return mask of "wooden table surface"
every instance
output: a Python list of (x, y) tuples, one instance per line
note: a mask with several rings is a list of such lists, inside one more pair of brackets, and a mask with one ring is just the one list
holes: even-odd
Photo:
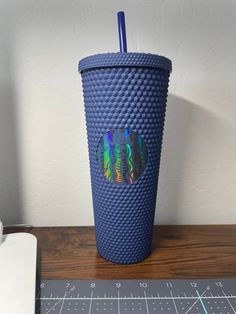
[(38, 275), (44, 279), (144, 279), (173, 278), (236, 278), (236, 225), (216, 225), (192, 226), (154, 226), (153, 247), (152, 254), (145, 260), (139, 263), (127, 265), (117, 265), (107, 261), (98, 255), (95, 244), (95, 236), (93, 227), (47, 227), (21, 228), (7, 229), (6, 233), (17, 231), (26, 231), (35, 235), (38, 240)]

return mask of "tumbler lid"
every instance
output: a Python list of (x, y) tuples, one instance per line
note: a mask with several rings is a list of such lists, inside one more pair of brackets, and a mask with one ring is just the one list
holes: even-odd
[(80, 60), (78, 69), (80, 73), (81, 72), (97, 68), (112, 67), (140, 67), (159, 68), (163, 69), (167, 71), (171, 72), (172, 66), (171, 60), (165, 57), (154, 54), (148, 53), (140, 53), (132, 52), (124, 53), (118, 52), (116, 53), (110, 53), (98, 54), (86, 57)]

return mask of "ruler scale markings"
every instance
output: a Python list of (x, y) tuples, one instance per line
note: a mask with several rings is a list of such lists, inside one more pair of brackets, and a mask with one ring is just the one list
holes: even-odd
[(118, 301), (117, 299), (118, 303), (117, 301), (118, 305), (118, 314), (120, 314), (120, 303), (119, 290), (118, 291)]
[[(188, 313), (199, 300), (199, 296), (197, 299), (192, 305), (185, 313), (186, 314)], [(205, 294), (206, 290), (204, 290), (204, 291), (201, 295), (201, 297)]]
[(60, 310), (59, 314), (62, 314), (62, 310), (64, 305), (65, 299), (63, 299)]
[(47, 311), (46, 314), (50, 313), (63, 299), (65, 300), (66, 293), (65, 292), (64, 298), (60, 298), (60, 300), (54, 304), (54, 306)]
[[(171, 297), (147, 297), (147, 299), (154, 300), (158, 299), (163, 300), (169, 300), (176, 299), (174, 300), (189, 299), (198, 299), (198, 297), (177, 297), (173, 296), (173, 298)], [(207, 296), (203, 296), (200, 298), (205, 299), (224, 299), (228, 298), (228, 299), (232, 298), (236, 298), (236, 296), (231, 295), (229, 296), (212, 296), (214, 297)], [(81, 298), (75, 297), (70, 297), (66, 298), (60, 298), (60, 300), (64, 299), (67, 300), (90, 300), (90, 297), (79, 297)], [(102, 299), (107, 300), (117, 300), (118, 298), (116, 297), (93, 297), (93, 300), (98, 300)], [(119, 300), (132, 299), (136, 299), (145, 300), (145, 297), (120, 297), (119, 296)], [(41, 297), (36, 299), (41, 300), (58, 300), (59, 298), (60, 297), (52, 297), (54, 298), (46, 297)]]
[(147, 300), (146, 292), (144, 289), (145, 302), (146, 306), (147, 314), (149, 314), (149, 310)]
[[(85, 280), (71, 280), (66, 282), (75, 288), (73, 290), (65, 291), (65, 280), (43, 280), (38, 287), (37, 295), (36, 299), (37, 313), (43, 314), (62, 313), (72, 310), (73, 306), (81, 311), (78, 307), (79, 302), (85, 302), (82, 307), (85, 314), (96, 314), (96, 310), (93, 300), (101, 301), (100, 306), (100, 312), (113, 310), (113, 313), (124, 314), (123, 309), (123, 302), (130, 301), (134, 308), (143, 304), (142, 310), (139, 308), (142, 314), (150, 314), (157, 310), (156, 306), (160, 303), (163, 308), (169, 304), (173, 306), (169, 310), (168, 314), (190, 314), (196, 311), (196, 305), (199, 300), (200, 311), (206, 314), (213, 314), (213, 310), (208, 307), (208, 300), (217, 305), (214, 305), (220, 312), (225, 313), (225, 305), (230, 313), (236, 314), (234, 302), (236, 298), (235, 291), (236, 279), (221, 279), (218, 281), (214, 279), (201, 280), (193, 279), (191, 280), (172, 280), (173, 288), (165, 283), (171, 283), (164, 280), (147, 280), (145, 283), (145, 290), (141, 285), (142, 281), (136, 280), (120, 280), (121, 286), (117, 289), (115, 280), (97, 280), (93, 281)], [(180, 308), (181, 300), (186, 302), (186, 308)], [(108, 302), (112, 308), (107, 308), (106, 303), (106, 299)], [(93, 289), (90, 287), (93, 282)]]
[(232, 309), (235, 314), (236, 312), (234, 308), (228, 298), (223, 290), (222, 291), (222, 292), (224, 295), (227, 301)]
[(176, 305), (175, 300), (174, 300), (172, 291), (170, 289), (171, 298), (172, 296), (172, 301), (173, 301), (176, 312), (178, 314), (177, 306)]
[(93, 297), (93, 289), (91, 292), (90, 302), (89, 307), (89, 314), (91, 314), (91, 310)]
[(201, 296), (197, 290), (196, 291), (196, 292), (199, 298), (201, 304), (206, 314), (208, 314), (208, 313), (204, 304), (202, 300)]

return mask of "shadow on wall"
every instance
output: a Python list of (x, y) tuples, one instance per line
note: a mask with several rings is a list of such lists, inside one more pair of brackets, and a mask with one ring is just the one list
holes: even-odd
[[(168, 101), (165, 124), (161, 161), (158, 190), (156, 211), (155, 220), (155, 224), (183, 224), (183, 212), (182, 208), (185, 206), (184, 201), (186, 197), (187, 176), (191, 183), (194, 184), (195, 177), (191, 178), (189, 174), (194, 166), (194, 162), (201, 160), (204, 153), (203, 148), (206, 148), (206, 160), (212, 156), (209, 141), (214, 142), (220, 142), (220, 130), (224, 129), (221, 119), (214, 113), (209, 111), (202, 107), (184, 99), (170, 94), (168, 97)], [(206, 172), (207, 165), (204, 165), (204, 168)]]
[(19, 162), (20, 164), (18, 145), (18, 130), (16, 113), (17, 112), (14, 87), (14, 83), (12, 80), (10, 52), (11, 51), (7, 45), (4, 45), (4, 41), (1, 42), (0, 65), (1, 70), (3, 69), (2, 75), (4, 72), (6, 76), (0, 79), (0, 217), (4, 225), (8, 224), (21, 223), (23, 222), (22, 211), (21, 184)]

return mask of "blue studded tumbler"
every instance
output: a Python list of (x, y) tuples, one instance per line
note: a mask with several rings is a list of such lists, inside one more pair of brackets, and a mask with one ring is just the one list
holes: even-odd
[(95, 225), (97, 249), (101, 256), (115, 263), (134, 263), (142, 260), (150, 254), (156, 201), (157, 186), (165, 115), (169, 76), (171, 69), (171, 61), (163, 56), (141, 53), (119, 53), (100, 54), (84, 58), (78, 63), (82, 78), (87, 129)]

